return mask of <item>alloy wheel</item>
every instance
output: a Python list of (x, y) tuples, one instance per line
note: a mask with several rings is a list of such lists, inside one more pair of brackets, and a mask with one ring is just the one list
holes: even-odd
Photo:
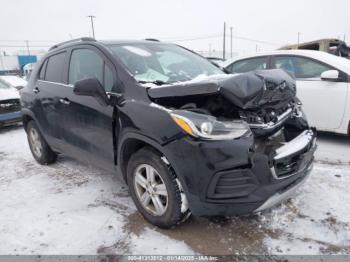
[(150, 165), (146, 164), (142, 164), (137, 167), (134, 173), (134, 185), (135, 191), (140, 203), (145, 210), (152, 215), (157, 216), (163, 215), (166, 211), (168, 206), (168, 194), (166, 186), (163, 180), (155, 168)]
[(41, 141), (39, 134), (36, 129), (32, 128), (29, 131), (29, 137), (31, 145), (33, 152), (34, 153), (36, 157), (40, 158), (42, 155), (42, 151), (43, 149)]

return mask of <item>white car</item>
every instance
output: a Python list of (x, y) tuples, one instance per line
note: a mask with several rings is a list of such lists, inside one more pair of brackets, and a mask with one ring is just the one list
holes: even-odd
[(0, 127), (2, 126), (9, 125), (15, 123), (20, 122), (22, 117), (20, 103), (20, 98), (18, 90), (25, 86), (27, 82), (21, 78), (16, 76), (0, 76)]
[(295, 76), (297, 85), (297, 96), (301, 101), (310, 125), (315, 127), (319, 130), (344, 134), (350, 134), (350, 60), (320, 51), (302, 50), (279, 50), (263, 53), (259, 53), (249, 56), (237, 57), (228, 61), (224, 62), (223, 67), (229, 72), (234, 74), (257, 70), (281, 68)]
[(13, 75), (3, 75), (5, 76), (0, 76), (0, 83), (10, 86), (19, 90), (27, 85), (27, 81), (20, 77)]

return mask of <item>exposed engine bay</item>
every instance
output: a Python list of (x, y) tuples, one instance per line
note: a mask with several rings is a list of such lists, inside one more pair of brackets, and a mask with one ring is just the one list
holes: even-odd
[(272, 134), (282, 127), (290, 118), (303, 116), (300, 107), (301, 103), (296, 97), (296, 88), (295, 81), (289, 74), (282, 70), (278, 69), (270, 70), (257, 71), (238, 75), (225, 75), (218, 77), (213, 77), (200, 81), (192, 81), (156, 88), (149, 89), (149, 94), (152, 99), (156, 103), (173, 110), (185, 110), (201, 114), (214, 116), (218, 121), (244, 120), (249, 126), (256, 136), (268, 136)]

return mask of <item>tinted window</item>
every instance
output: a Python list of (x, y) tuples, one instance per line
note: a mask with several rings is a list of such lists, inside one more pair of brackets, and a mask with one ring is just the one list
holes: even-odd
[(113, 72), (105, 63), (104, 70), (105, 70), (104, 73), (104, 86), (105, 90), (110, 92), (111, 91), (114, 84)]
[(47, 62), (49, 60), (46, 59), (42, 66), (40, 70), (39, 79), (45, 79), (45, 73)]
[(69, 84), (73, 84), (78, 81), (87, 78), (91, 78), (96, 77), (100, 82), (103, 86), (103, 76), (104, 62), (102, 58), (95, 52), (91, 50), (87, 49), (78, 49), (73, 51), (70, 62), (69, 75)]
[(231, 65), (228, 69), (231, 73), (243, 73), (256, 70), (260, 70), (267, 69), (267, 65), (268, 61), (267, 57), (258, 57), (256, 58), (252, 58), (238, 61)]
[(333, 69), (328, 66), (313, 60), (307, 58), (292, 56), (286, 56), (282, 57), (275, 57), (274, 62), (274, 67), (283, 69), (290, 73), (291, 73), (297, 78), (319, 78), (324, 71), (330, 70)]
[(62, 79), (63, 71), (65, 56), (66, 53), (65, 52), (49, 57), (48, 59), (45, 76), (45, 80), (53, 82), (58, 82), (62, 83), (63, 82)]

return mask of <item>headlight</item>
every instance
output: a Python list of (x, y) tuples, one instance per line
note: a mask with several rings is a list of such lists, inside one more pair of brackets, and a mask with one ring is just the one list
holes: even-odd
[(215, 117), (192, 112), (188, 111), (172, 111), (170, 114), (176, 123), (180, 128), (191, 136), (214, 140), (228, 140), (237, 138), (243, 136), (248, 136), (251, 132), (247, 123), (243, 121), (239, 120), (227, 121), (218, 121)]

